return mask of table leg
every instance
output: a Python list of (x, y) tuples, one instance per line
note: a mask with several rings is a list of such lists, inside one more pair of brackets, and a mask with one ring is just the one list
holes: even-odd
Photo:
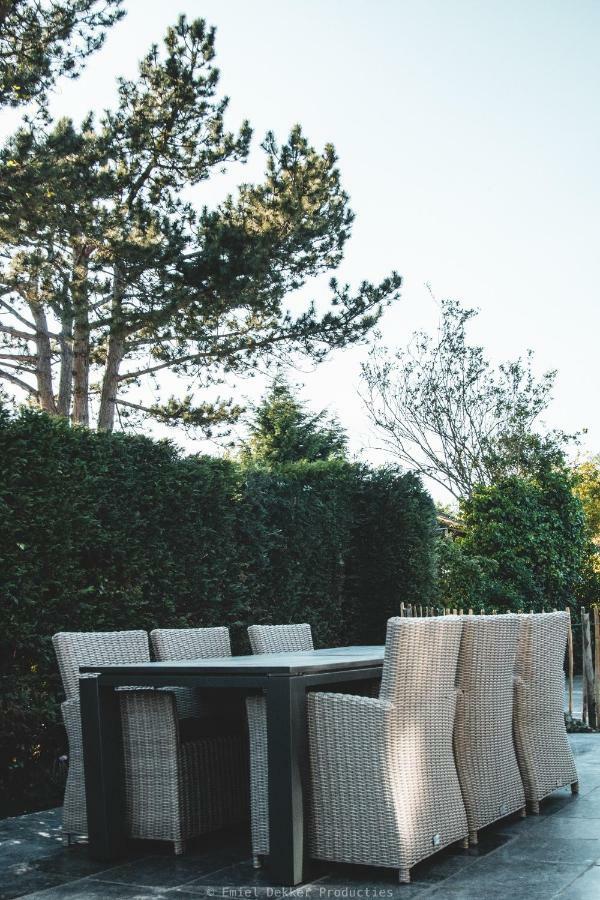
[(92, 857), (103, 860), (114, 859), (124, 852), (125, 822), (122, 769), (120, 706), (118, 693), (111, 687), (103, 687), (97, 674), (80, 678), (80, 697), (89, 849)]
[(304, 830), (303, 775), (307, 766), (306, 697), (305, 686), (301, 677), (276, 675), (269, 678), (266, 690), (268, 742), (269, 800), (269, 871), (274, 882), (290, 886), (299, 884), (303, 879), (304, 857)]

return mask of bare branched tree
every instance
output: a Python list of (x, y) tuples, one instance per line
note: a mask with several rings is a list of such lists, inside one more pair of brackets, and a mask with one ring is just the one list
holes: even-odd
[(522, 471), (531, 463), (532, 455), (556, 458), (568, 436), (556, 431), (543, 435), (535, 433), (535, 422), (549, 405), (556, 372), (548, 371), (538, 379), (533, 375), (531, 350), (524, 358), (495, 367), (486, 359), (483, 348), (468, 344), (465, 326), (478, 312), (463, 308), (456, 300), (446, 300), (441, 303), (440, 323), (435, 337), (417, 331), (406, 348), (390, 350), (377, 341), (363, 366), (361, 396), (383, 447), (402, 463), (440, 484), (458, 499), (469, 496), (475, 484), (492, 482), (501, 468), (503, 473)]

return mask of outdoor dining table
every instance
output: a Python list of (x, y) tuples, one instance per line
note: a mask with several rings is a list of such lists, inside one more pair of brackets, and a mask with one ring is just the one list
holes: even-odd
[(308, 749), (306, 715), (306, 694), (308, 690), (335, 689), (335, 685), (381, 677), (384, 655), (384, 646), (351, 646), (310, 651), (165, 662), (80, 666), (80, 693), (89, 847), (91, 855), (102, 860), (115, 858), (124, 852), (125, 838), (124, 788), (122, 776), (119, 698), (117, 688), (141, 686), (150, 688), (179, 687), (221, 690), (243, 694), (263, 693), (266, 699), (269, 776), (269, 832), (270, 836), (269, 875), (274, 883), (293, 886), (303, 882), (305, 824), (302, 780), (307, 768)]

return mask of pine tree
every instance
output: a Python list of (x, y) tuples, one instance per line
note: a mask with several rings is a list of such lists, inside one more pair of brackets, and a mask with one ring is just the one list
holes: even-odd
[(345, 457), (348, 437), (336, 418), (328, 418), (325, 409), (316, 414), (310, 413), (282, 377), (276, 377), (269, 392), (258, 406), (248, 439), (243, 443), (240, 456), (245, 462), (260, 462), (269, 465), (305, 460), (310, 462)]
[[(217, 96), (219, 74), (213, 63), (216, 32), (201, 19), (190, 23), (182, 16), (166, 35), (162, 54), (155, 45), (141, 62), (136, 80), (119, 80), (118, 106), (95, 121), (91, 114), (79, 127), (65, 120), (43, 131), (22, 128), (0, 151), (0, 251), (5, 264), (0, 276), (0, 331), (5, 345), (0, 356), (0, 376), (46, 410), (109, 431), (114, 427), (116, 413), (211, 429), (238, 417), (242, 409), (232, 400), (198, 402), (194, 396), (232, 374), (251, 375), (260, 361), (271, 363), (296, 351), (318, 362), (332, 349), (361, 340), (378, 319), (383, 305), (396, 298), (401, 279), (394, 273), (377, 285), (363, 283), (355, 294), (332, 278), (329, 309), (319, 315), (313, 302), (295, 317), (285, 309), (286, 298), (313, 277), (336, 269), (350, 234), (353, 219), (332, 146), (316, 151), (297, 125), (282, 146), (269, 134), (262, 145), (266, 158), (265, 180), (258, 184), (244, 184), (214, 209), (197, 209), (182, 197), (183, 188), (199, 184), (230, 163), (247, 159), (252, 131), (246, 121), (235, 135), (224, 128), (227, 99)], [(176, 374), (183, 386), (178, 395), (163, 399), (160, 388), (160, 373)], [(150, 402), (139, 402), (139, 387), (154, 395)]]
[(44, 104), (57, 78), (63, 75), (76, 78), (86, 58), (102, 46), (108, 28), (125, 14), (120, 7), (123, 0), (48, 0), (0, 0), (0, 106), (18, 106), (34, 101)]

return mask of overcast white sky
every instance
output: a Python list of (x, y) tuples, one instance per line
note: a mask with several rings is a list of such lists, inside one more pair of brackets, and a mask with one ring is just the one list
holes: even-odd
[[(263, 163), (258, 145), (268, 128), (284, 139), (293, 123), (300, 122), (313, 144), (334, 143), (357, 220), (340, 275), (353, 282), (380, 279), (394, 267), (404, 276), (403, 301), (386, 313), (381, 327), (388, 344), (404, 343), (415, 327), (433, 328), (438, 312), (426, 289), (427, 282), (438, 297), (452, 296), (482, 310), (470, 332), (498, 362), (534, 349), (537, 369), (559, 368), (559, 376), (548, 424), (568, 431), (588, 428), (583, 449), (600, 452), (600, 251), (600, 181), (598, 175), (600, 140), (600, 3), (594, 0), (267, 0), (126, 0), (127, 17), (112, 30), (102, 51), (92, 58), (81, 80), (65, 85), (54, 103), (55, 112), (80, 118), (90, 106), (96, 109), (112, 104), (115, 75), (134, 75), (137, 60), (181, 11), (217, 26), (217, 62), (222, 72), (221, 89), (231, 97), (228, 125), (232, 128), (248, 117), (255, 130), (254, 153), (249, 165), (232, 173), (232, 181), (260, 177)], [(304, 383), (303, 396), (316, 408), (328, 407), (349, 431), (354, 453), (372, 443), (357, 391), (359, 365), (366, 348), (355, 348), (335, 356), (316, 371), (295, 372), (293, 379)], [(198, 202), (214, 202), (232, 182), (226, 179), (197, 191)], [(261, 385), (241, 384), (235, 393), (255, 397)], [(184, 442), (192, 450), (206, 445)]]

